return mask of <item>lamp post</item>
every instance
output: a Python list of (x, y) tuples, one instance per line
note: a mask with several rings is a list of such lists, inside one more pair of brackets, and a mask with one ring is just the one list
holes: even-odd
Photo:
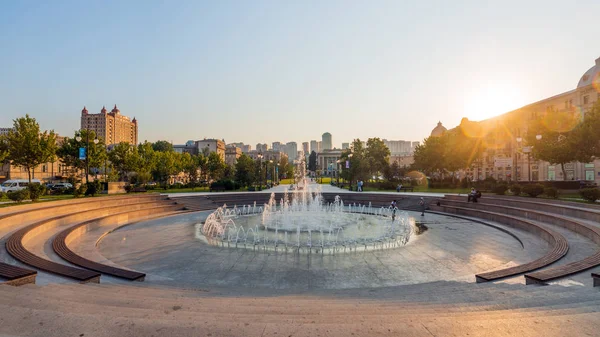
[(349, 191), (352, 191), (352, 179), (350, 167), (350, 161), (353, 156), (353, 154), (351, 153), (349, 154), (348, 155), (348, 159), (349, 179)]
[(340, 168), (340, 161), (339, 159), (335, 162), (337, 163), (336, 172), (337, 183), (336, 183), (339, 188), (340, 184), (339, 180)]
[[(89, 184), (89, 131), (90, 130), (86, 129), (86, 133), (85, 154), (85, 159), (86, 169), (85, 171), (86, 185)], [(94, 144), (98, 144), (99, 140), (96, 136), (94, 140), (93, 139)], [(82, 139), (82, 136), (77, 136), (76, 139), (79, 143)]]
[(263, 156), (262, 152), (259, 152), (258, 156), (257, 154), (257, 158), (259, 159), (259, 190), (262, 190), (262, 171), (261, 173), (262, 165), (262, 160)]
[(271, 182), (272, 180), (272, 186), (276, 185), (275, 184), (275, 165), (273, 164), (273, 160), (269, 160), (269, 163), (272, 164), (273, 168), (273, 173), (271, 179), (272, 177)]
[[(524, 139), (520, 137), (517, 137), (516, 140), (522, 150), (522, 153), (527, 153), (528, 157), (527, 156), (528, 162), (528, 181), (532, 181), (531, 172), (531, 163), (530, 158), (533, 146), (521, 147), (521, 143)], [(539, 134), (535, 137), (537, 141), (541, 140), (543, 136)]]
[[(277, 163), (277, 167), (276, 172), (277, 183), (279, 183), (279, 175), (278, 177), (279, 171), (280, 163)], [(274, 168), (275, 170), (275, 165)]]

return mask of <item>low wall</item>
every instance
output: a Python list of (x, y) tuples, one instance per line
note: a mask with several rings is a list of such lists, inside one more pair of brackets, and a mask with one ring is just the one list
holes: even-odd
[(107, 194), (113, 194), (126, 193), (125, 186), (127, 186), (129, 184), (125, 182), (109, 182), (108, 185)]

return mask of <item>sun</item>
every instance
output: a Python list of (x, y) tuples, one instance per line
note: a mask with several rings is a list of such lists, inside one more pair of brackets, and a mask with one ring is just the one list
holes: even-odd
[(472, 120), (478, 121), (490, 118), (516, 109), (523, 106), (524, 99), (521, 93), (517, 88), (506, 85), (499, 85), (493, 86), (491, 85), (473, 89), (472, 91), (465, 94), (463, 112), (464, 116)]

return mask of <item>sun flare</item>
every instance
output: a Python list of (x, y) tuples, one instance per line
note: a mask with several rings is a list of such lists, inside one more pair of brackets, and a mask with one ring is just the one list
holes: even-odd
[(489, 118), (514, 110), (522, 106), (524, 101), (523, 95), (518, 90), (507, 85), (502, 86), (489, 86), (477, 88), (465, 95), (463, 112), (465, 117), (477, 121)]

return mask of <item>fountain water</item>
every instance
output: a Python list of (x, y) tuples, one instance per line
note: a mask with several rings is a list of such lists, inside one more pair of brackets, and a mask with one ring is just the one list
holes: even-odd
[(294, 190), (286, 190), (278, 205), (273, 192), (268, 203), (261, 207), (246, 205), (241, 209), (228, 209), (226, 205), (219, 208), (208, 217), (204, 223), (197, 225), (196, 236), (210, 243), (222, 246), (226, 244), (256, 249), (275, 250), (279, 247), (291, 248), (312, 253), (336, 252), (388, 248), (396, 247), (407, 243), (413, 230), (414, 222), (406, 213), (387, 207), (376, 208), (371, 205), (345, 205), (338, 195), (331, 204), (324, 201), (319, 185), (310, 185), (306, 178), (305, 164), (303, 160), (297, 165)]

